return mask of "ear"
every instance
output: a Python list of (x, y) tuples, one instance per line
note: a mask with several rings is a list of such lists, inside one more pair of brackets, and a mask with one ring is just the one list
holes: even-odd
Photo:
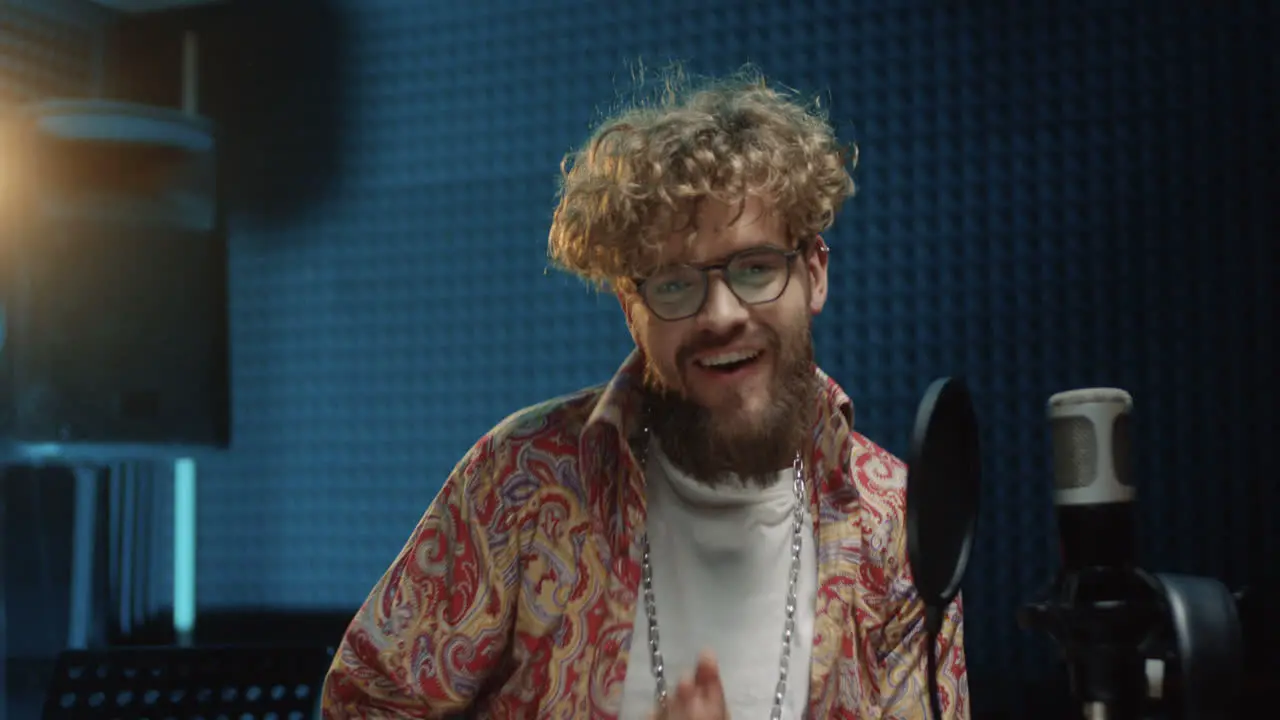
[(805, 257), (806, 270), (809, 275), (809, 309), (812, 316), (820, 313), (824, 307), (828, 294), (828, 274), (829, 248), (821, 236), (817, 236), (816, 241)]

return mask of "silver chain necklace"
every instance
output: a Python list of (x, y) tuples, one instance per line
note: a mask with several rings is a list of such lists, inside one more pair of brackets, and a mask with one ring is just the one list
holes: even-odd
[[(794, 490), (797, 500), (793, 516), (792, 550), (778, 680), (771, 710), (771, 720), (781, 720), (785, 701), (792, 641), (795, 627), (795, 615), (797, 607), (797, 588), (801, 567), (805, 491), (803, 462), (798, 452), (793, 462)], [(648, 622), (649, 645), (652, 671), (656, 682), (656, 698), (659, 708), (666, 708), (667, 694), (663, 657), (660, 647), (660, 636), (650, 559), (650, 548), (647, 531), (641, 536), (642, 554), (642, 578), (645, 608)]]

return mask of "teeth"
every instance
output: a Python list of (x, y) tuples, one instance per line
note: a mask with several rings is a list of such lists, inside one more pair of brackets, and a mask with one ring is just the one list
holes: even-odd
[(755, 358), (760, 353), (757, 351), (737, 351), (704, 358), (698, 361), (700, 365), (711, 367), (720, 366), (742, 361)]

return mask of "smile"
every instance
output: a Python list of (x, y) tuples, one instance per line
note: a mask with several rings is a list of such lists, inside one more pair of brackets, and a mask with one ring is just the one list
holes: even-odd
[(757, 359), (762, 353), (757, 350), (740, 350), (722, 353), (698, 359), (695, 363), (700, 367), (711, 370), (724, 371), (731, 371), (742, 367)]

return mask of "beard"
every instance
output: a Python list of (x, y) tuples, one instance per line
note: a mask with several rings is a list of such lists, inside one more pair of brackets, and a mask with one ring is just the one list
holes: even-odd
[[(664, 451), (674, 465), (704, 484), (715, 485), (728, 481), (728, 476), (736, 476), (741, 483), (765, 487), (777, 481), (779, 471), (792, 465), (795, 455), (807, 443), (815, 415), (819, 389), (813, 367), (814, 355), (810, 319), (806, 317), (784, 335), (765, 327), (767, 356), (772, 360), (771, 374), (766, 383), (767, 398), (757, 412), (746, 413), (741, 397), (713, 410), (693, 400), (680, 384), (667, 381), (652, 359), (646, 354), (644, 383), (646, 409), (652, 428)], [(725, 346), (739, 338), (740, 332), (730, 337), (697, 336), (676, 354), (678, 368), (687, 366), (682, 359), (696, 352)]]

